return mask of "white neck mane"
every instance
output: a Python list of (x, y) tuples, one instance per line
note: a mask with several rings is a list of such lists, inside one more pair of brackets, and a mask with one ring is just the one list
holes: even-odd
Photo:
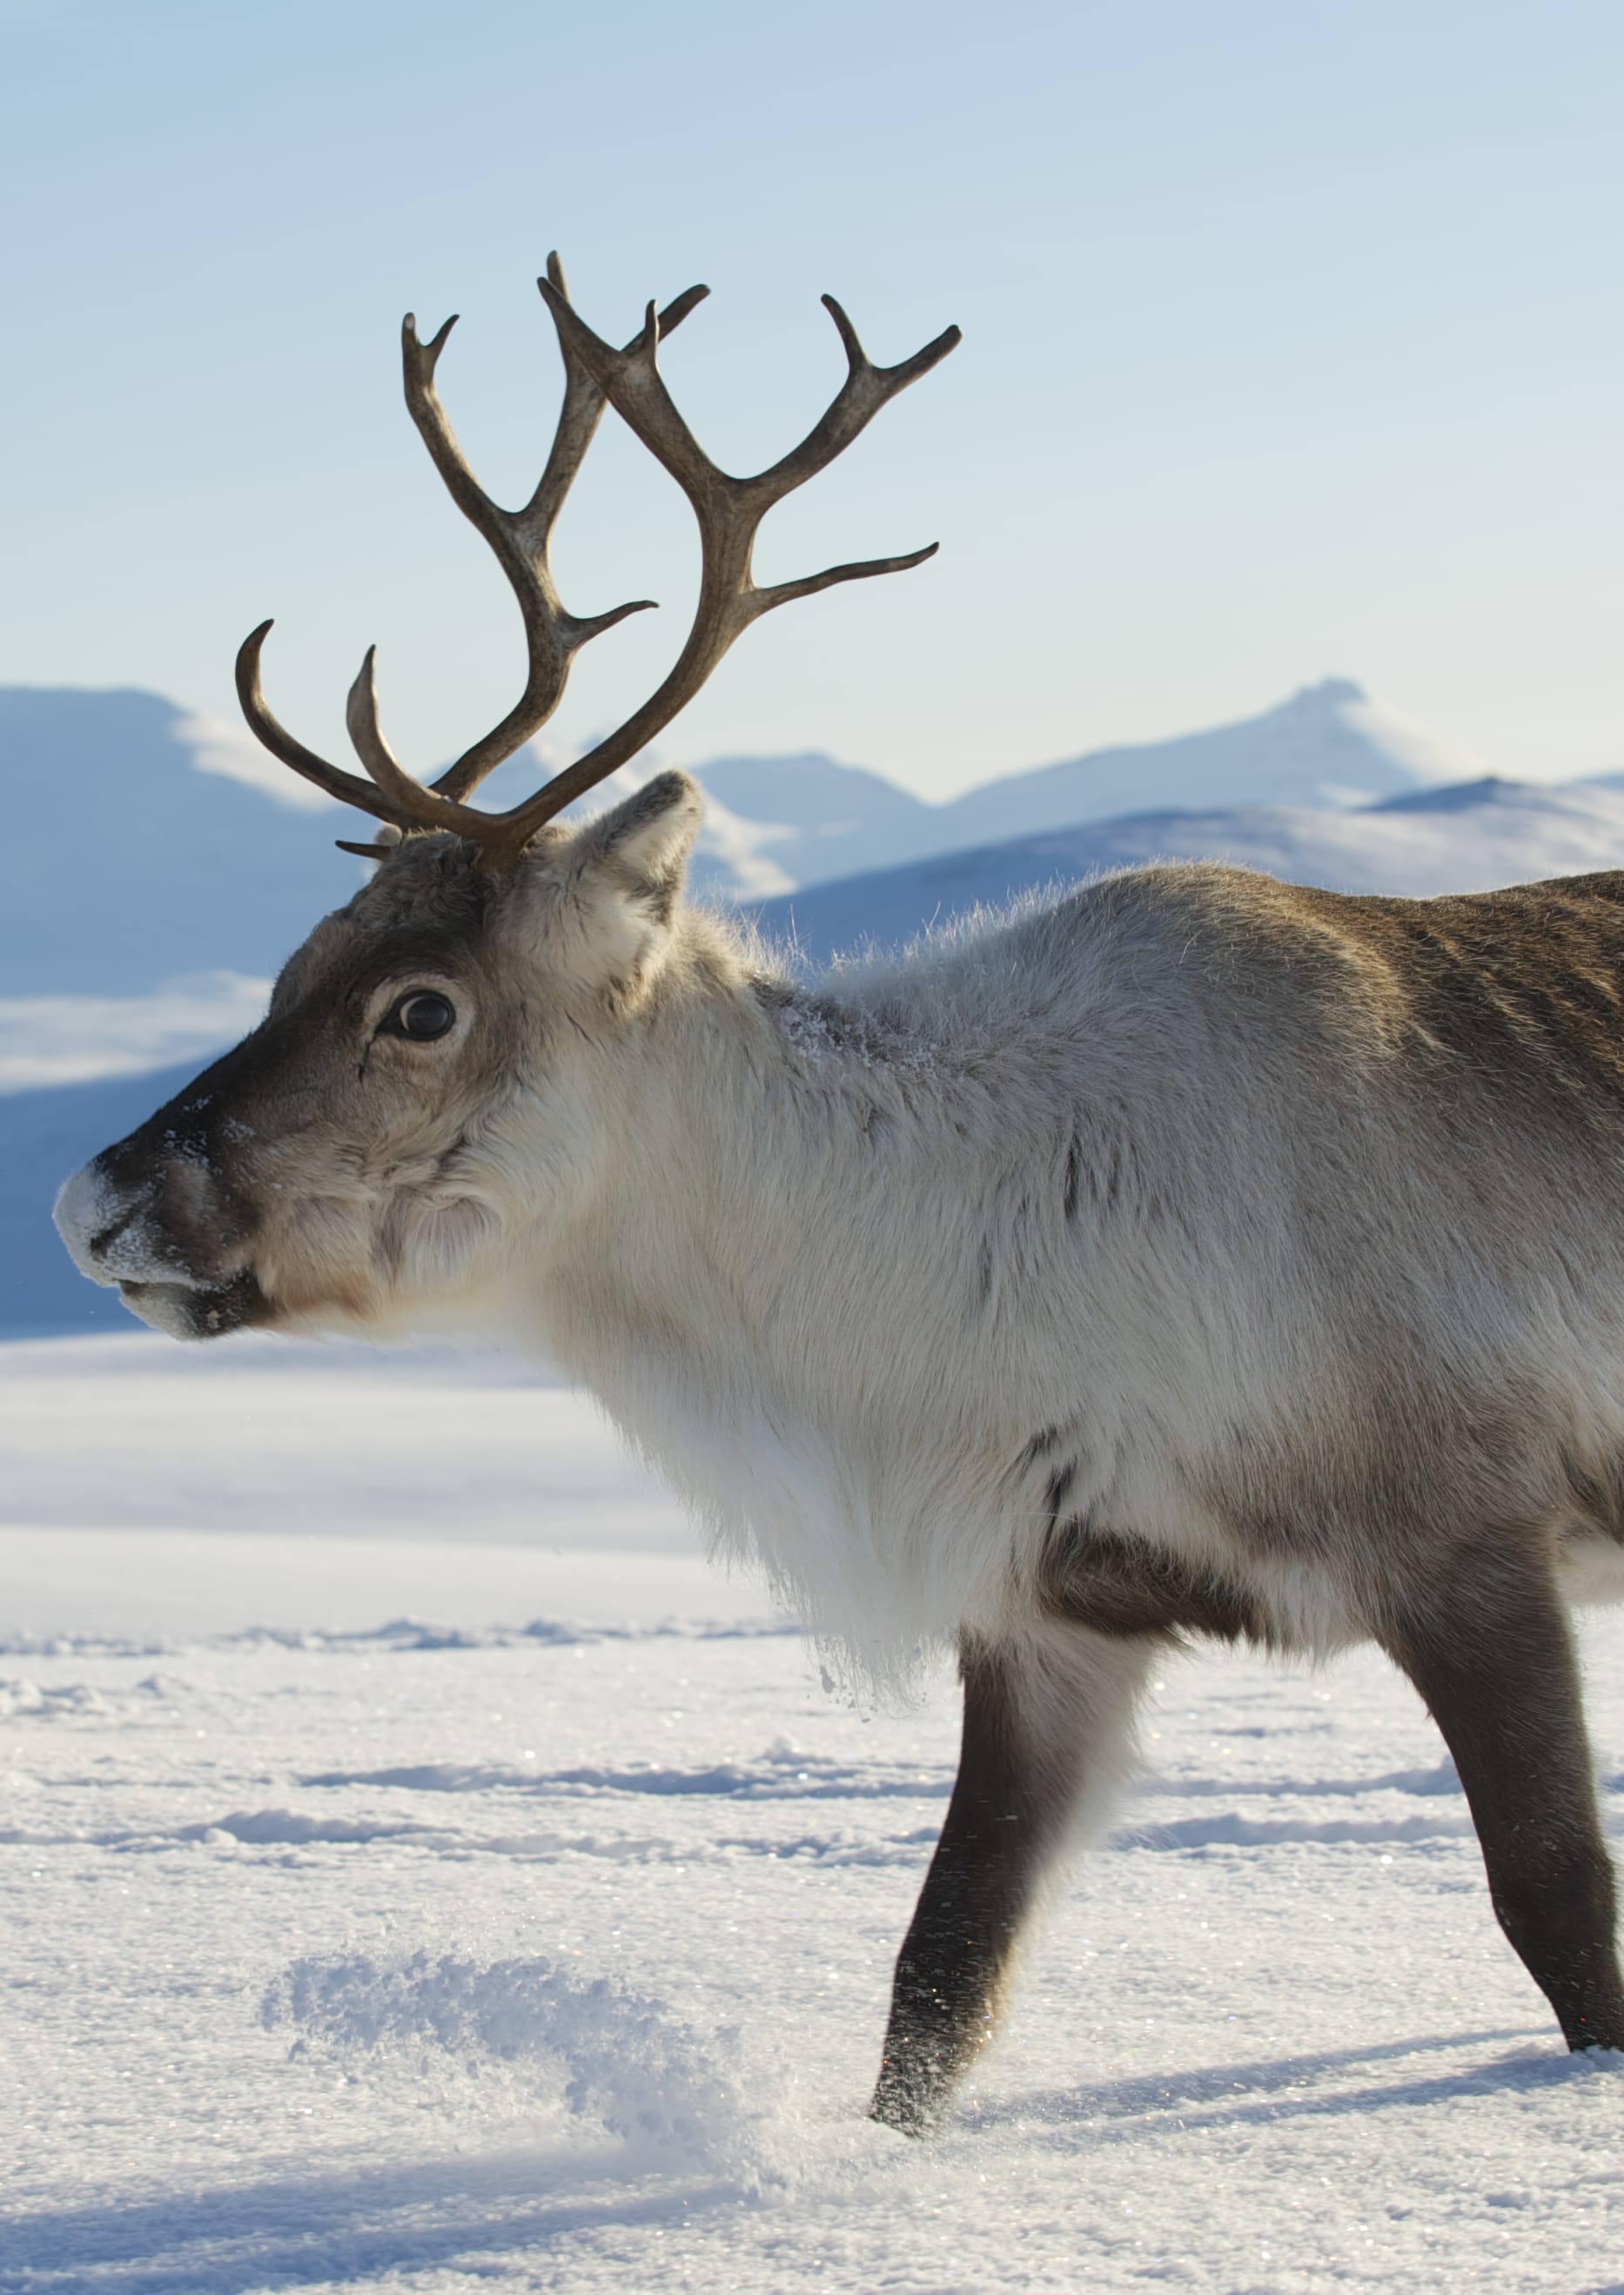
[[(573, 1219), (535, 1273), (549, 1351), (598, 1395), (625, 1432), (692, 1500), (725, 1550), (756, 1556), (813, 1622), (883, 1664), (886, 1652), (1000, 1613), (1031, 1560), (1043, 1511), (1014, 1470), (1037, 1427), (1076, 1417), (1076, 1352), (1033, 1307), (1041, 1287), (1020, 1279), (1046, 1251), (1079, 1248), (1076, 1217), (1085, 1155), (1057, 1064), (1057, 1030), (1042, 1009), (1063, 985), (1076, 1013), (1076, 978), (1034, 996), (1030, 926), (1009, 927), (935, 959), (804, 990), (719, 959), (712, 927), (698, 919), (698, 944), (654, 1000), (635, 1052), (572, 1065), (592, 1082), (595, 1188), (588, 1213)], [(1064, 1066), (1079, 1059), (1074, 1019)]]

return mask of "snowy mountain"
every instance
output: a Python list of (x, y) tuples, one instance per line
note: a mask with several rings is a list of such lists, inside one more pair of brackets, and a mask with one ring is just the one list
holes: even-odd
[(887, 948), (979, 905), (998, 906), (1024, 893), (1070, 885), (1101, 870), (1159, 860), (1220, 860), (1262, 870), (1284, 878), (1343, 890), (1424, 896), (1624, 865), (1624, 792), (1590, 782), (1533, 787), (1490, 779), (1409, 793), (1354, 813), (1258, 805), (1203, 812), (1142, 812), (1041, 835), (1016, 837), (799, 891), (756, 905), (754, 912), (767, 932), (813, 967), (861, 945)]
[[(149, 995), (181, 977), (210, 970), (259, 979), (272, 974), (317, 915), (345, 899), (360, 880), (357, 864), (332, 848), (347, 816), (257, 754), (244, 735), (204, 723), (154, 694), (0, 688), (0, 774), (8, 831), (0, 855), (0, 997)], [(698, 890), (749, 902), (1014, 836), (1034, 837), (1123, 813), (1265, 803), (1314, 808), (1367, 804), (1461, 772), (1463, 764), (1378, 710), (1347, 681), (1326, 681), (1253, 720), (1163, 742), (1103, 751), (985, 784), (947, 804), (929, 804), (877, 775), (814, 755), (719, 760), (698, 769), (712, 804), (695, 875)], [(487, 803), (511, 804), (538, 778), (535, 757), (522, 752), (486, 784)]]
[(147, 993), (174, 977), (219, 969), (253, 976), (273, 973), (320, 913), (347, 899), (360, 880), (359, 864), (332, 849), (340, 807), (282, 804), (207, 765), (214, 734), (167, 701), (145, 692), (0, 688), (0, 789), (4, 794), (6, 834), (0, 846), (0, 996)]
[[(1256, 718), (1160, 742), (1109, 748), (981, 785), (946, 804), (927, 804), (876, 776), (820, 756), (724, 759), (698, 769), (708, 796), (726, 812), (700, 875), (705, 887), (747, 900), (1015, 837), (1031, 837), (1125, 813), (1264, 804), (1334, 809), (1367, 804), (1426, 784), (1469, 777), (1471, 764), (1373, 704), (1351, 681), (1327, 678)], [(752, 863), (781, 871), (781, 883), (755, 884), (739, 871), (741, 850)]]

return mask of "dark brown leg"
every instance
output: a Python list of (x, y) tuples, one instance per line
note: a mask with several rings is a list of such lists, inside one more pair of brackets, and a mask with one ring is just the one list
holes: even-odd
[(1113, 1640), (1075, 1627), (1046, 1626), (998, 1645), (967, 1639), (961, 1651), (964, 1717), (960, 1767), (943, 1828), (897, 1964), (889, 2023), (871, 2116), (908, 2134), (923, 2134), (940, 2119), (958, 2076), (992, 2033), (1017, 1940), (1049, 1869), (1074, 1831), (1088, 1802), (1105, 1808), (1130, 1765), (1132, 1708), (1158, 1643), (1150, 1637)]
[(1566, 1616), (1542, 1556), (1513, 1561), (1499, 1554), (1460, 1584), (1456, 1599), (1431, 1609), (1424, 1621), (1408, 1621), (1384, 1639), (1431, 1709), (1455, 1760), (1476, 1827), (1497, 1915), (1507, 1938), (1550, 2002), (1571, 2048), (1624, 2047), (1624, 1988), (1615, 1951), (1615, 1877), (1599, 1823), (1578, 1676)]

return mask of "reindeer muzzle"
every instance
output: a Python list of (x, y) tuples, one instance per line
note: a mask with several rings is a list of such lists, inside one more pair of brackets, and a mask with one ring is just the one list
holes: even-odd
[(98, 1155), (64, 1184), (53, 1206), (56, 1227), (79, 1270), (101, 1286), (118, 1288), (126, 1304), (143, 1321), (178, 1339), (206, 1339), (272, 1319), (273, 1311), (249, 1262), (250, 1225), (239, 1201), (214, 1168), (204, 1136), (176, 1123), (175, 1103), (128, 1138)]

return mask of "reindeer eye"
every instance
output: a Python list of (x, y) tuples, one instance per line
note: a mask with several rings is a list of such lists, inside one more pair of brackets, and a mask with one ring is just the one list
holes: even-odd
[(444, 1036), (454, 1025), (456, 1016), (453, 1006), (445, 996), (430, 992), (414, 992), (403, 998), (393, 1009), (385, 1025), (389, 1032), (419, 1041), (429, 1041)]

